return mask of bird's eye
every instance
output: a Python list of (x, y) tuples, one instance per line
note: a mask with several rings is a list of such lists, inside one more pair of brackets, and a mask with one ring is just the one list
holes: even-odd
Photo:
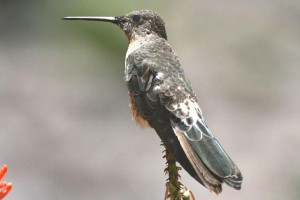
[(140, 21), (141, 19), (142, 18), (138, 15), (133, 15), (132, 20), (136, 23)]

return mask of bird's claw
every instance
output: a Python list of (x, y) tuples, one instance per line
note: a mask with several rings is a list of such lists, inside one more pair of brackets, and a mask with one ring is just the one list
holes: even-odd
[(180, 195), (180, 199), (175, 199), (175, 198), (171, 196), (171, 187), (172, 187), (170, 182), (168, 181), (166, 184), (166, 189), (165, 193), (164, 200), (169, 200), (167, 199), (174, 200), (195, 200), (195, 198), (192, 192), (188, 188), (181, 184)]

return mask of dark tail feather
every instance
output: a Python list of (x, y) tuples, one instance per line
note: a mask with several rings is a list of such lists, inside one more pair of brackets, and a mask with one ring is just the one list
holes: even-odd
[(224, 181), (228, 185), (236, 189), (241, 189), (241, 186), (243, 178), (240, 171), (224, 150), (219, 143), (210, 132), (210, 131), (201, 118), (189, 131), (188, 130), (185, 134), (190, 144), (201, 160), (205, 165), (208, 169), (210, 171), (220, 180)]

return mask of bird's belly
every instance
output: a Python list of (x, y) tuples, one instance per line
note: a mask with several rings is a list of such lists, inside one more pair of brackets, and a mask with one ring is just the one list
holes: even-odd
[[(138, 102), (133, 95), (129, 91), (129, 104), (133, 120), (135, 121), (140, 128), (145, 128), (149, 127), (148, 121), (143, 117), (141, 113), (140, 108), (138, 108)], [(137, 96), (136, 98), (138, 98)]]

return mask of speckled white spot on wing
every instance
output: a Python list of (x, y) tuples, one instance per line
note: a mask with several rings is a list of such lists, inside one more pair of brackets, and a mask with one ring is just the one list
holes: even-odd
[(164, 76), (165, 75), (161, 72), (158, 72), (155, 78), (161, 80), (163, 80)]

